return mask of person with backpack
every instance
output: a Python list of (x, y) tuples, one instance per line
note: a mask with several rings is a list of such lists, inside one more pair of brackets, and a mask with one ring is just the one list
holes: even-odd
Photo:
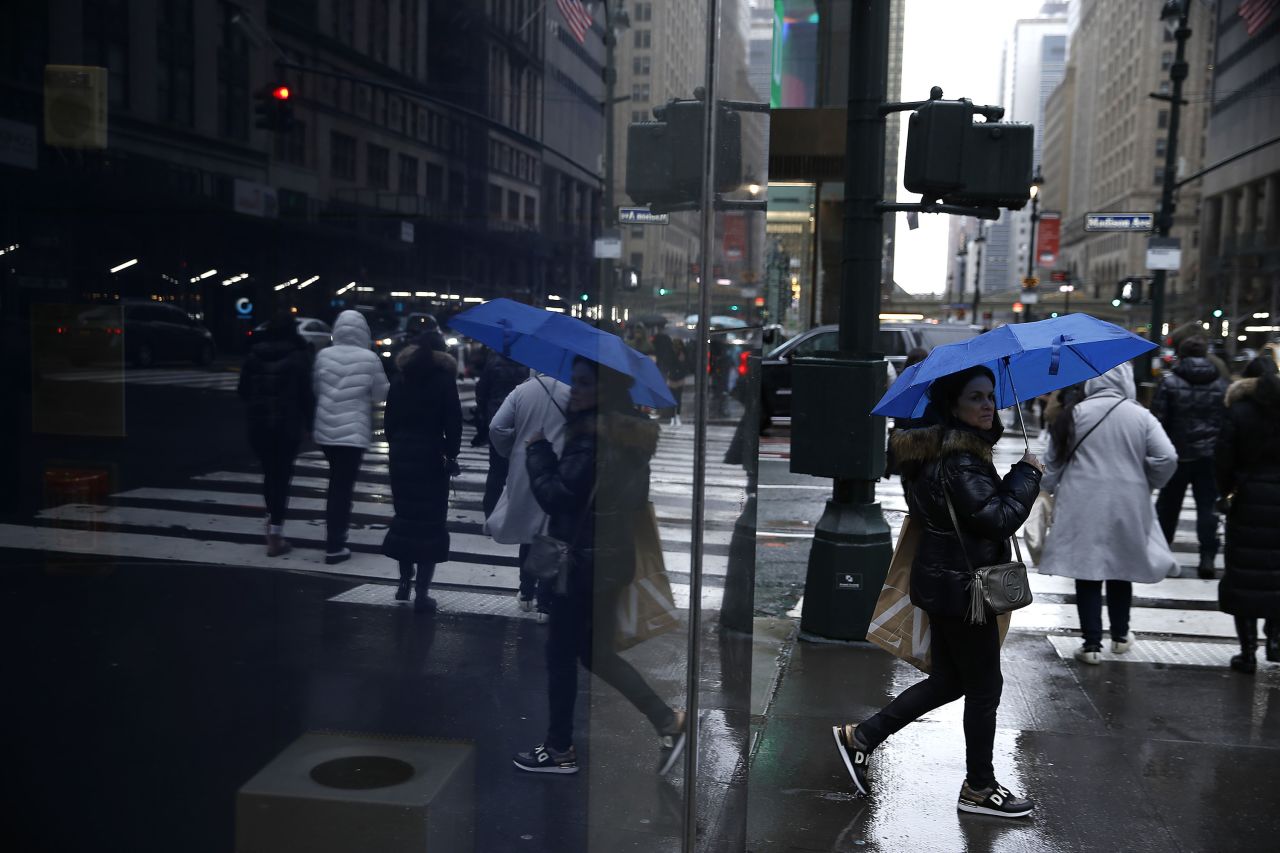
[(1177, 451), (1176, 471), (1159, 494), (1156, 505), (1160, 525), (1167, 542), (1172, 543), (1187, 487), (1191, 486), (1196, 508), (1196, 527), (1199, 551), (1198, 576), (1202, 579), (1213, 579), (1216, 573), (1214, 564), (1218, 548), (1216, 503), (1217, 493), (1214, 476), (1214, 445), (1225, 414), (1224, 400), (1228, 383), (1209, 359), (1207, 339), (1199, 335), (1193, 335), (1182, 340), (1178, 348), (1178, 363), (1162, 379), (1152, 400), (1151, 411), (1164, 427)]
[(1166, 483), (1177, 468), (1177, 455), (1168, 436), (1153, 415), (1137, 403), (1131, 365), (1127, 362), (1083, 384), (1083, 396), (1066, 393), (1062, 410), (1053, 421), (1042, 488), (1054, 495), (1053, 517), (1039, 565), (1040, 573), (1074, 578), (1083, 644), (1074, 657), (1088, 666), (1101, 663), (1103, 641), (1102, 600), (1105, 585), (1113, 653), (1124, 654), (1131, 649), (1136, 637), (1129, 625), (1133, 583), (1157, 583), (1175, 570), (1176, 562), (1158, 526), (1150, 492)]
[(283, 536), (283, 526), (287, 510), (290, 484), (297, 454), (312, 421), (316, 403), (311, 383), (312, 349), (298, 333), (296, 319), (288, 312), (281, 312), (273, 317), (255, 339), (239, 376), (238, 394), (247, 404), (249, 442), (263, 469), (263, 494), (267, 512), (266, 525), (267, 556), (274, 557), (288, 553), (293, 548)]

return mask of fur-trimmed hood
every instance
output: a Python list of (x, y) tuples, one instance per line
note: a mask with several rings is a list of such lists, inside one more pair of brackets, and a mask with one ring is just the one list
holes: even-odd
[(457, 362), (452, 356), (444, 352), (434, 351), (415, 344), (411, 344), (402, 349), (395, 359), (396, 367), (403, 372), (410, 374), (427, 369), (435, 369), (444, 371), (451, 375), (455, 375), (457, 370)]
[(942, 425), (896, 431), (889, 440), (898, 463), (928, 463), (945, 457), (962, 453), (970, 453), (988, 462), (992, 461), (992, 447), (977, 434), (963, 429), (946, 428)]
[(656, 451), (659, 438), (659, 429), (656, 423), (649, 419), (621, 412), (610, 412), (600, 416), (595, 410), (572, 416), (568, 426), (569, 436), (602, 433), (604, 441), (614, 448), (642, 453), (647, 458), (651, 458)]
[(1229, 387), (1224, 399), (1225, 405), (1229, 407), (1234, 403), (1247, 398), (1252, 398), (1261, 408), (1280, 413), (1280, 377), (1273, 374), (1268, 374), (1263, 376), (1238, 380)]

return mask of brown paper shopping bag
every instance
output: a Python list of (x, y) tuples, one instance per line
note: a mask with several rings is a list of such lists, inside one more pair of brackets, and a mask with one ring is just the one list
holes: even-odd
[(614, 646), (619, 650), (624, 650), (653, 637), (669, 632), (679, 626), (679, 618), (665, 566), (654, 508), (650, 501), (645, 508), (634, 513), (634, 527), (636, 566), (634, 579), (620, 592), (617, 604), (617, 628)]
[(908, 515), (903, 524), (885, 582), (877, 601), (867, 635), (868, 640), (926, 673), (930, 669), (929, 652), (930, 636), (928, 615), (910, 602), (910, 583), (911, 567), (923, 528)]

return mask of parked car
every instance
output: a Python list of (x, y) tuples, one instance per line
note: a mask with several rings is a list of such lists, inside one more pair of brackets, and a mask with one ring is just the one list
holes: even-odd
[(160, 362), (175, 361), (189, 361), (205, 366), (214, 360), (217, 352), (211, 332), (175, 305), (155, 302), (128, 302), (121, 305), (105, 305), (89, 309), (79, 314), (71, 331), (70, 351), (73, 364), (84, 364), (97, 359), (124, 357), (134, 367), (146, 368)]
[[(838, 326), (828, 325), (810, 329), (769, 352), (762, 358), (762, 402), (764, 418), (791, 417), (791, 363), (794, 358), (814, 355), (819, 352), (836, 350), (838, 343)], [(930, 351), (935, 347), (972, 338), (981, 332), (981, 327), (971, 325), (918, 323), (887, 323), (880, 326), (878, 346), (898, 372), (902, 371), (908, 353), (917, 346)]]
[[(303, 317), (295, 317), (297, 333), (311, 346), (314, 353), (332, 344), (332, 330), (330, 326), (322, 321), (315, 318)], [(260, 333), (266, 329), (267, 323), (263, 322), (249, 332), (250, 336)]]

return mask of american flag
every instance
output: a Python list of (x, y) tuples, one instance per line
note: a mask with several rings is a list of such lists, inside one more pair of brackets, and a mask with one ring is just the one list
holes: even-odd
[(591, 28), (593, 21), (591, 14), (580, 0), (557, 0), (557, 5), (575, 39), (581, 44), (585, 43), (586, 32)]
[(1267, 24), (1280, 4), (1280, 0), (1245, 0), (1238, 6), (1238, 14), (1244, 21), (1248, 35), (1253, 36)]

